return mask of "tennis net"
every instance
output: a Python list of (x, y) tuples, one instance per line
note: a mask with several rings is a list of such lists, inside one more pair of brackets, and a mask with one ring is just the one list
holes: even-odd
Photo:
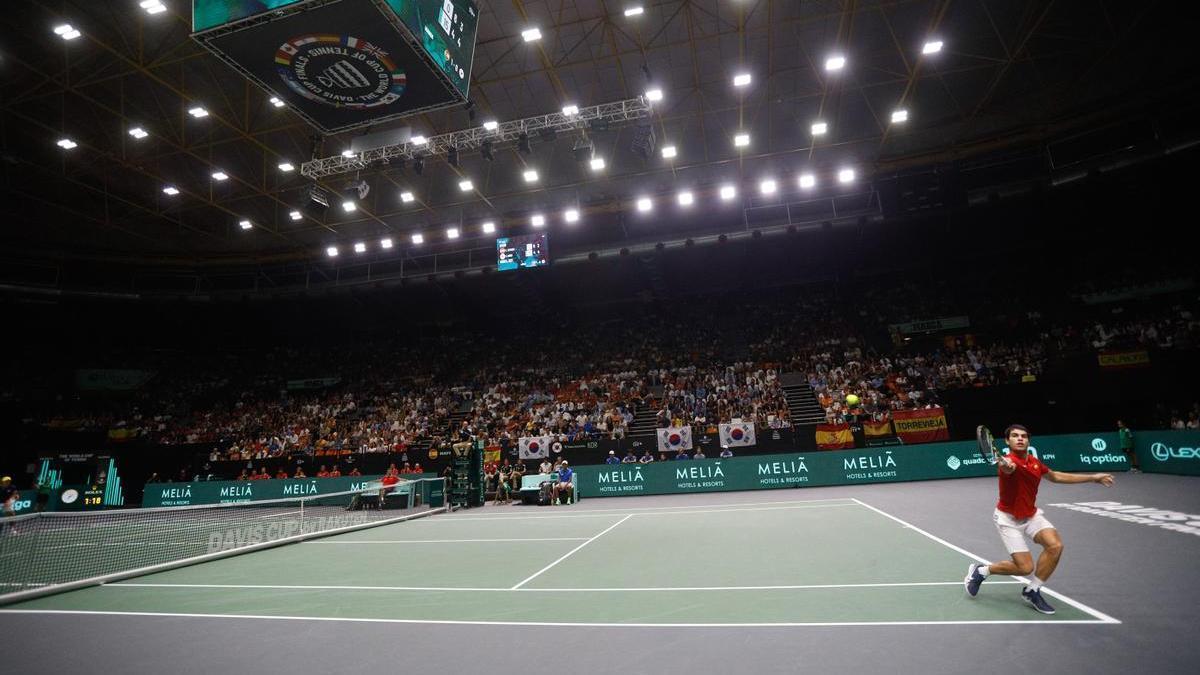
[(205, 505), (84, 512), (47, 512), (0, 519), (0, 604), (187, 565), (292, 542), (403, 521), (445, 511), (444, 479), (438, 477), (402, 481), (386, 488), (376, 480), (356, 490), (316, 496)]

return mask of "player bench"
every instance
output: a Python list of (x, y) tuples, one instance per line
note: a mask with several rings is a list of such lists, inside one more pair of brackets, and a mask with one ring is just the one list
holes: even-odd
[[(523, 476), (519, 491), (522, 502), (526, 504), (536, 504), (541, 483), (547, 481), (552, 481), (557, 483), (558, 478), (557, 474), (532, 474)], [(578, 474), (573, 472), (571, 481), (573, 488), (570, 503), (575, 503), (579, 500), (578, 479)]]

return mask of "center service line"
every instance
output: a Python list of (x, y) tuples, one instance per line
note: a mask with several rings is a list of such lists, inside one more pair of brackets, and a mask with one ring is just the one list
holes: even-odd
[(589, 544), (635, 515), (636, 514), (629, 514), (604, 530), (584, 542), (556, 560), (527, 578), (512, 587), (511, 591), (518, 589), (527, 583), (550, 569), (576, 552)]

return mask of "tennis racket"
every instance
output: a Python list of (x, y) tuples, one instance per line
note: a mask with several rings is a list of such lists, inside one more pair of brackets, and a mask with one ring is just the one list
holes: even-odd
[(987, 461), (992, 465), (996, 465), (999, 461), (999, 454), (996, 450), (993, 436), (987, 426), (983, 425), (979, 425), (976, 432), (977, 440), (977, 451), (981, 457)]

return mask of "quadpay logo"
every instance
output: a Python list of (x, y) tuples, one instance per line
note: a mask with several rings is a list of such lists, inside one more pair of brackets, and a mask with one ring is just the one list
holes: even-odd
[(946, 462), (947, 466), (953, 471), (957, 471), (962, 464), (961, 460), (956, 456), (952, 455), (948, 457)]
[(1175, 448), (1160, 442), (1154, 442), (1151, 446), (1151, 454), (1157, 461), (1166, 461), (1170, 458), (1188, 460), (1195, 460), (1200, 459), (1200, 448), (1185, 447)]

